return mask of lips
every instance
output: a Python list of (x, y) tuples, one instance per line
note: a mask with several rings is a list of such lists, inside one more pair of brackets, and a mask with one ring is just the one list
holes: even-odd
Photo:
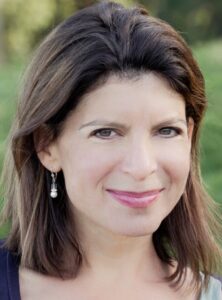
[(154, 195), (162, 190), (163, 189), (155, 189), (143, 192), (136, 192), (124, 191), (108, 189), (107, 191), (111, 192), (117, 195), (124, 195), (129, 197), (138, 198), (147, 197), (145, 196), (150, 196)]
[(137, 192), (113, 190), (108, 189), (109, 194), (111, 194), (113, 198), (122, 204), (130, 207), (139, 208), (146, 207), (159, 197), (160, 194), (163, 189), (157, 189), (151, 190), (144, 192), (139, 193)]

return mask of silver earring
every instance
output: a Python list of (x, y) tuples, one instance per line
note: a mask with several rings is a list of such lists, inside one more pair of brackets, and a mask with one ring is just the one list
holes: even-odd
[(51, 185), (51, 189), (50, 194), (51, 198), (56, 198), (58, 195), (57, 185), (56, 183), (57, 173), (51, 172), (52, 181)]

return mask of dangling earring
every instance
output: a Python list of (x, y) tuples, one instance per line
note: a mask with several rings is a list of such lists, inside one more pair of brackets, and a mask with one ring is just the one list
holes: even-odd
[(52, 181), (51, 185), (51, 189), (50, 194), (51, 198), (56, 198), (58, 195), (57, 185), (56, 183), (57, 173), (51, 172)]

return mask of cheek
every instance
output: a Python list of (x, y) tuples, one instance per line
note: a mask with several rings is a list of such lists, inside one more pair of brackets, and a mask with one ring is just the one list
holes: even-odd
[(190, 168), (190, 154), (189, 149), (186, 145), (178, 144), (173, 146), (175, 147), (165, 149), (165, 151), (161, 151), (159, 163), (161, 175), (160, 176), (162, 182), (166, 189), (164, 193), (163, 201), (158, 203), (158, 213), (160, 217), (159, 219), (162, 220), (171, 212), (180, 199), (185, 189), (186, 184)]
[(180, 184), (185, 185), (190, 168), (190, 154), (189, 145), (181, 142), (176, 144), (171, 147), (166, 148), (159, 153), (160, 160), (161, 162), (160, 163), (162, 167), (171, 180), (180, 185)]
[[(117, 156), (115, 152), (110, 149), (104, 149), (95, 144), (95, 147), (90, 146), (90, 151), (86, 145), (80, 145), (76, 147), (63, 148), (62, 158), (62, 167), (64, 174), (68, 195), (77, 193), (79, 196), (79, 193), (84, 194), (91, 191), (91, 194), (98, 186), (98, 189), (103, 182), (103, 179), (110, 173), (117, 160)], [(75, 149), (72, 151), (68, 150), (70, 149)]]

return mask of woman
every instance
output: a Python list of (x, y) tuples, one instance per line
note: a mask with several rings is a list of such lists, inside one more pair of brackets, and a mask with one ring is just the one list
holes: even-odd
[(26, 77), (11, 138), (11, 148), (5, 164), (6, 204), (3, 214), (5, 220), (11, 220), (10, 232), (2, 243), (1, 258), (1, 278), (5, 278), (1, 285), (1, 299), (68, 299), (166, 299), (221, 299), (221, 282), (211, 275), (218, 274), (221, 252), (216, 242), (221, 227), (216, 219), (216, 206), (203, 189), (199, 173), (198, 148), (199, 132), (206, 105), (203, 77), (186, 43), (170, 25), (150, 16), (141, 8), (127, 9), (113, 2), (103, 2), (77, 12), (53, 30), (40, 46), (35, 55)]

